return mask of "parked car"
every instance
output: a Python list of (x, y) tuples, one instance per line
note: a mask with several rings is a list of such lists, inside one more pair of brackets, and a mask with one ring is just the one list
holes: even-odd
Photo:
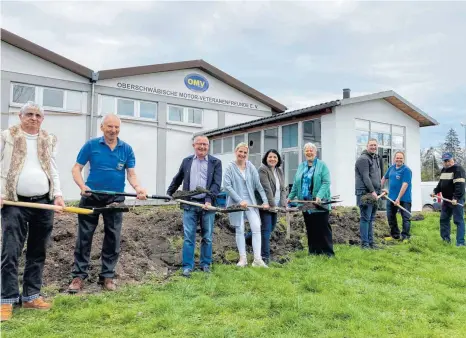
[[(433, 182), (421, 182), (421, 195), (422, 201), (423, 211), (439, 211), (441, 210), (442, 200), (438, 198), (433, 198), (429, 195), (431, 194), (438, 183), (437, 181)], [(439, 193), (438, 196), (442, 196)]]

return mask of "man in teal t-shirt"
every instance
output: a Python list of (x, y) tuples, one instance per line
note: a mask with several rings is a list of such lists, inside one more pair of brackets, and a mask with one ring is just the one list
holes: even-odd
[[(410, 212), (411, 211), (412, 197), (411, 189), (412, 187), (412, 172), (404, 163), (405, 157), (403, 152), (397, 151), (395, 154), (394, 160), (395, 164), (389, 167), (381, 181), (381, 185), (384, 186), (385, 181), (389, 179), (389, 192), (388, 197), (396, 203), (394, 204), (387, 199), (387, 217), (390, 228), (391, 237), (386, 239), (399, 239), (404, 240), (410, 238), (410, 228), (411, 224), (409, 214), (398, 208), (398, 204)], [(400, 237), (400, 230), (398, 226), (396, 215), (398, 210), (400, 211), (402, 218), (402, 231)]]

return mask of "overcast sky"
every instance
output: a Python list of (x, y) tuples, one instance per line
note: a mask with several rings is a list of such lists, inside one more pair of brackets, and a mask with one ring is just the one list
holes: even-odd
[(299, 108), (341, 98), (342, 88), (351, 87), (352, 96), (388, 90), (394, 90), (438, 121), (441, 126), (421, 128), (422, 146), (427, 147), (442, 142), (449, 128), (454, 128), (464, 143), (464, 130), (460, 123), (466, 121), (466, 2), (240, 2), (68, 2), (14, 2), (2, 1), (2, 27), (55, 52), (95, 70), (197, 59), (202, 59), (292, 109)]

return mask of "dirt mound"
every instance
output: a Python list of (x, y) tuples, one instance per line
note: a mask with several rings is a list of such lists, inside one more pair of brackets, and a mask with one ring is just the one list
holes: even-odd
[[(172, 207), (138, 207), (124, 214), (124, 221), (122, 233), (120, 258), (116, 268), (118, 284), (136, 283), (148, 278), (157, 279), (164, 279), (181, 266), (181, 252), (183, 241), (182, 210)], [(55, 225), (49, 246), (44, 274), (44, 284), (58, 291), (64, 291), (71, 279), (77, 222), (77, 216), (73, 214), (57, 215), (55, 219)], [(286, 227), (285, 216), (281, 217), (271, 239), (271, 254), (273, 259), (283, 263), (290, 252), (303, 249), (307, 243), (303, 218), (301, 213), (293, 213), (291, 219), (291, 227), (290, 238), (286, 239)], [(229, 224), (227, 215), (216, 214), (213, 244), (214, 262), (227, 264), (236, 263), (238, 256), (236, 246), (234, 229)], [(333, 230), (334, 243), (359, 244), (359, 214), (357, 208), (337, 208), (331, 212), (330, 220)], [(99, 223), (94, 236), (91, 253), (91, 259), (86, 290), (90, 293), (99, 288), (96, 284), (100, 270), (100, 254), (104, 233), (103, 224)], [(379, 238), (387, 234), (388, 230), (385, 213), (379, 212), (375, 224), (375, 236)], [(200, 235), (198, 230), (196, 250), (196, 260), (199, 256)]]

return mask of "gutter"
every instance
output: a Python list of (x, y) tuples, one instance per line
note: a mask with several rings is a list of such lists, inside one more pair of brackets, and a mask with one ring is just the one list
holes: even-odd
[(97, 81), (100, 73), (92, 72), (92, 76), (90, 80), (91, 82), (91, 103), (90, 116), (89, 135), (89, 139), (90, 139), (94, 136), (93, 133), (94, 112), (94, 100), (95, 88), (95, 84)]

